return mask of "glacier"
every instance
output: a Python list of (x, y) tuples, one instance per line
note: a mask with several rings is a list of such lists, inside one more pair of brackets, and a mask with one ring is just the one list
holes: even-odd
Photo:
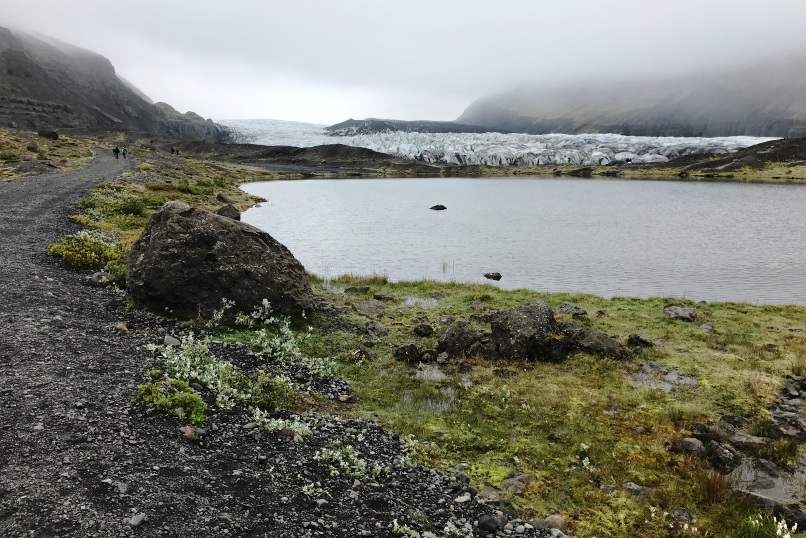
[(776, 138), (743, 136), (723, 137), (652, 137), (609, 134), (555, 134), (535, 135), (511, 133), (433, 133), (394, 131), (351, 135), (330, 134), (325, 129), (326, 125), (266, 119), (216, 121), (230, 128), (235, 132), (237, 142), (276, 146), (310, 147), (320, 145), (339, 143), (373, 150), (431, 164), (506, 166), (555, 165), (596, 165), (662, 163), (688, 155), (729, 153)]

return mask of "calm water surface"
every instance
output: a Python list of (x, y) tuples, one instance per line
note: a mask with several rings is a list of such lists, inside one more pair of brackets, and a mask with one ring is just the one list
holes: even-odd
[[(697, 300), (806, 304), (806, 229), (803, 212), (806, 207), (806, 186), (526, 178), (440, 179), (304, 180), (244, 184), (242, 189), (270, 200), (244, 213), (243, 220), (264, 230), (288, 247), (310, 272), (326, 278), (346, 274), (384, 273), (392, 280), (428, 279), (486, 283), (482, 273), (496, 271), (504, 275), (498, 286), (533, 290), (586, 292), (604, 296), (678, 296)], [(435, 203), (447, 206), (445, 211), (429, 210)]]

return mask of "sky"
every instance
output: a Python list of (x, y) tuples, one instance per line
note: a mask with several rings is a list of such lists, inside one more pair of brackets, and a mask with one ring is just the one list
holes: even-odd
[(368, 117), (413, 120), (454, 120), (475, 99), (525, 84), (584, 84), (586, 80), (624, 79), (672, 75), (759, 61), (806, 49), (806, 0), (401, 0), (137, 0), (126, 2), (87, 0), (0, 0), (0, 25), (38, 32), (106, 56), (123, 76), (154, 100), (167, 102), (182, 113), (189, 110), (213, 119), (269, 118), (327, 124)]

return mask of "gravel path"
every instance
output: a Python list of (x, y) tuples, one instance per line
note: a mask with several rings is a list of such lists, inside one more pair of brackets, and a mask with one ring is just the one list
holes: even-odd
[[(462, 479), (422, 467), (396, 465), (407, 456), (407, 447), (398, 437), (367, 421), (343, 421), (326, 415), (305, 417), (313, 432), (301, 443), (254, 428), (246, 409), (211, 412), (206, 435), (195, 441), (182, 436), (178, 419), (150, 410), (132, 400), (153, 356), (143, 345), (161, 343), (167, 333), (178, 337), (183, 329), (166, 320), (142, 313), (126, 311), (121, 292), (91, 285), (86, 272), (70, 271), (46, 254), (47, 245), (78, 227), (66, 217), (75, 211), (75, 200), (95, 184), (109, 180), (134, 162), (113, 159), (104, 152), (85, 169), (0, 183), (0, 467), (0, 537), (221, 536), (303, 537), (308, 536), (395, 536), (393, 521), (408, 525), (426, 536), (445, 536), (445, 525), (466, 526), (477, 536), (489, 536), (476, 526), (483, 515), (487, 526), (497, 507), (480, 502)], [(333, 473), (328, 463), (315, 458), (320, 449), (352, 446), (369, 466), (388, 469), (380, 475), (355, 478)], [(509, 534), (524, 530), (522, 536), (552, 536), (511, 519)], [(226, 354), (247, 356), (247, 349), (230, 344)], [(129, 331), (116, 330), (116, 323), (125, 322)]]

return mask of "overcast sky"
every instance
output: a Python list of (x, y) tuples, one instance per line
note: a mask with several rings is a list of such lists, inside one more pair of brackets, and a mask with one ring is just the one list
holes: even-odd
[(272, 118), (331, 124), (352, 117), (453, 120), (475, 99), (529, 80), (557, 82), (676, 73), (744, 62), (806, 49), (806, 0), (385, 0), (136, 0), (125, 2), (86, 0), (0, 0), (0, 25), (34, 30), (107, 56), (122, 75), (156, 101), (165, 101), (181, 111), (191, 110), (211, 118)]

